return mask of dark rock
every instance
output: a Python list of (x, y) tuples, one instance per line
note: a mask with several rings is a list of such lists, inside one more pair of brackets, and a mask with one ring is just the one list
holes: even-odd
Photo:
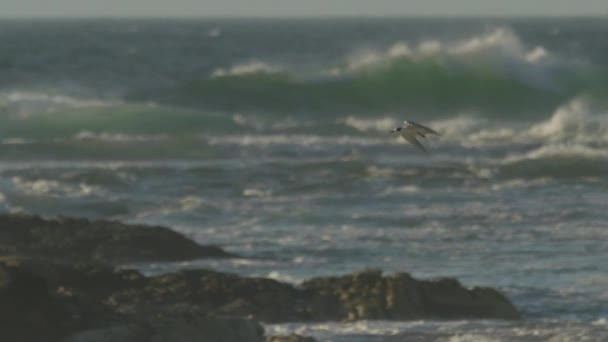
[(71, 318), (65, 306), (51, 296), (43, 279), (29, 272), (24, 271), (17, 267), (10, 266), (0, 263), (0, 333), (2, 341), (40, 341), (40, 337), (44, 336), (44, 341), (57, 341), (71, 330)]
[(159, 261), (176, 261), (203, 258), (222, 258), (234, 256), (215, 246), (202, 246), (178, 233), (167, 228), (138, 225), (129, 225), (111, 221), (92, 221), (85, 219), (61, 218), (49, 220), (34, 216), (20, 215), (0, 215), (0, 255), (16, 255), (49, 259), (57, 261), (101, 262), (111, 264), (118, 264)]
[[(342, 276), (315, 278), (296, 286), (264, 278), (251, 278), (203, 269), (175, 272), (147, 278), (136, 271), (116, 268), (109, 265), (130, 262), (182, 260), (209, 256), (224, 257), (229, 255), (218, 248), (201, 246), (166, 228), (126, 225), (114, 222), (67, 219), (45, 220), (35, 216), (0, 216), (0, 336), (3, 341), (54, 341), (73, 332), (88, 331), (71, 337), (73, 341), (262, 341), (262, 328), (253, 319), (270, 323), (320, 321), (452, 319), (516, 319), (520, 317), (514, 306), (499, 292), (490, 288), (465, 288), (456, 279), (417, 280), (405, 272), (386, 276), (379, 270), (370, 270)], [(306, 342), (296, 335), (287, 337)]]
[(266, 342), (317, 342), (314, 338), (305, 336), (303, 336), (296, 334), (292, 334), (288, 336), (270, 336), (266, 338)]
[(129, 289), (117, 292), (108, 299), (108, 303), (116, 306), (117, 311), (124, 312), (137, 312), (146, 311), (151, 307), (160, 307), (177, 303), (190, 303), (214, 314), (241, 317), (251, 317), (268, 322), (308, 320), (307, 316), (300, 312), (305, 305), (302, 292), (290, 285), (278, 282), (274, 280), (261, 278), (248, 278), (235, 275), (207, 270), (191, 270), (166, 274), (150, 278), (144, 286), (137, 290)]
[(150, 278), (139, 290), (127, 289), (113, 293), (107, 300), (117, 311), (125, 313), (146, 311), (153, 307), (160, 307), (177, 303), (189, 303), (214, 314), (241, 317), (250, 317), (269, 323), (297, 321), (360, 320), (380, 319), (385, 320), (450, 319), (477, 318), (484, 319), (517, 319), (519, 314), (512, 304), (498, 291), (487, 288), (466, 289), (454, 279), (426, 281), (417, 280), (405, 273), (385, 276), (379, 271), (360, 272), (340, 277), (315, 278), (298, 287), (268, 279), (242, 277), (235, 275), (205, 270), (194, 270), (167, 274)]
[(136, 271), (115, 269), (107, 266), (90, 264), (70, 265), (7, 257), (0, 259), (4, 265), (14, 266), (44, 279), (48, 291), (68, 305), (68, 310), (74, 318), (71, 325), (89, 329), (102, 322), (108, 327), (126, 318), (156, 317), (170, 311), (175, 317), (177, 308), (187, 308), (180, 316), (198, 317), (207, 315), (249, 318), (271, 323), (302, 321), (359, 320), (476, 319), (518, 319), (518, 312), (508, 300), (496, 290), (485, 288), (467, 289), (453, 279), (417, 280), (405, 273), (383, 276), (380, 271), (365, 271), (339, 277), (325, 277), (312, 279), (297, 287), (270, 279), (241, 277), (237, 275), (207, 270), (191, 270), (165, 274), (153, 277), (145, 277)]
[[(18, 257), (0, 257), (0, 266), (13, 269), (22, 274), (38, 279), (49, 297), (56, 303), (61, 303), (62, 310), (66, 313), (62, 319), (69, 327), (68, 331), (80, 330), (113, 324), (124, 320), (126, 318), (104, 302), (105, 298), (114, 292), (145, 278), (136, 272), (116, 270), (107, 266), (91, 264), (72, 265), (46, 262), (39, 259), (30, 259)], [(28, 296), (32, 296), (31, 290), (28, 290)]]
[(327, 303), (332, 304), (328, 307), (321, 307), (321, 310), (328, 310), (339, 319), (353, 320), (372, 319), (406, 320), (425, 319), (463, 319), (467, 318), (488, 319), (519, 319), (519, 314), (513, 305), (499, 292), (490, 288), (481, 288), (467, 289), (454, 279), (424, 280), (416, 280), (406, 273), (400, 273), (383, 277), (381, 271), (371, 270), (338, 277), (317, 278), (302, 284), (302, 288), (315, 293)]
[(156, 307), (139, 307), (135, 310), (119, 311), (106, 300), (115, 292), (141, 291), (150, 280), (135, 271), (121, 270), (102, 265), (74, 265), (44, 262), (40, 260), (15, 257), (0, 257), (0, 333), (2, 340), (31, 342), (47, 341), (51, 342), (63, 340), (92, 342), (97, 341), (150, 341), (215, 341), (220, 342), (245, 341), (260, 342), (264, 340), (263, 329), (259, 323), (247, 319), (215, 317), (201, 307), (182, 301), (168, 302)]
[(230, 318), (208, 317), (196, 317), (186, 318), (177, 316), (175, 317), (156, 317), (138, 321), (125, 325), (77, 333), (69, 338), (65, 342), (136, 342), (140, 341), (153, 342), (198, 342), (202, 341), (211, 342), (264, 342), (264, 329), (260, 324), (254, 321)]

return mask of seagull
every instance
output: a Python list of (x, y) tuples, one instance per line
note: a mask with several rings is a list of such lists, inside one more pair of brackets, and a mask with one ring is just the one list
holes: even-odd
[(427, 134), (434, 134), (439, 135), (439, 133), (432, 129), (414, 122), (405, 120), (403, 127), (398, 127), (389, 132), (391, 133), (400, 132), (401, 136), (410, 143), (415, 146), (423, 152), (427, 153), (425, 148), (417, 139), (418, 136), (425, 138)]

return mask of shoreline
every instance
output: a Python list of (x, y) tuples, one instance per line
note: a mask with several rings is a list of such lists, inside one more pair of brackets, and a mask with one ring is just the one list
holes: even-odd
[[(511, 320), (520, 318), (518, 311), (504, 295), (492, 288), (465, 288), (454, 278), (418, 280), (405, 273), (384, 275), (381, 270), (366, 270), (345, 275), (312, 278), (297, 286), (265, 278), (248, 277), (206, 269), (184, 270), (147, 277), (135, 270), (119, 268), (123, 264), (136, 260), (141, 263), (150, 262), (235, 257), (216, 246), (203, 246), (167, 228), (70, 218), (48, 219), (23, 215), (0, 215), (0, 272), (7, 280), (0, 284), (0, 300), (9, 303), (16, 315), (0, 314), (17, 338), (19, 333), (38, 333), (72, 341), (95, 341), (101, 335), (111, 334), (116, 341), (131, 341), (147, 330), (142, 327), (158, 326), (154, 333), (160, 336), (194, 334), (202, 338), (223, 335), (230, 341), (232, 333), (246, 334), (249, 341), (263, 340), (262, 323), (315, 322), (373, 320), (407, 321), (412, 320), (498, 319)], [(40, 323), (36, 329), (17, 329), (23, 322)]]

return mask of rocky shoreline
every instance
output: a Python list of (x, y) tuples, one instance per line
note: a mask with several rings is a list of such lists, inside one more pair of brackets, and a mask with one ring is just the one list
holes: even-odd
[[(187, 260), (209, 257), (234, 257), (217, 246), (202, 246), (167, 228), (127, 225), (116, 222), (61, 218), (49, 221), (38, 217), (0, 215), (0, 329), (2, 336), (21, 341), (59, 341), (82, 342), (113, 341), (265, 341), (262, 323), (374, 320), (465, 319), (518, 319), (519, 315), (514, 306), (499, 292), (490, 288), (465, 288), (456, 279), (418, 280), (405, 273), (385, 275), (379, 270), (369, 270), (341, 276), (315, 278), (296, 286), (269, 279), (247, 277), (204, 269), (181, 271), (147, 277), (136, 271), (117, 268), (122, 263)], [(267, 337), (267, 341), (311, 341), (296, 335), (287, 337)]]
[(96, 262), (113, 265), (143, 262), (180, 261), (204, 258), (226, 258), (235, 256), (216, 246), (203, 246), (168, 228), (155, 226), (129, 225), (113, 221), (96, 221), (64, 217), (48, 220), (35, 216), (25, 215), (0, 215), (0, 255), (17, 255), (31, 258), (33, 257), (62, 262), (63, 261)]

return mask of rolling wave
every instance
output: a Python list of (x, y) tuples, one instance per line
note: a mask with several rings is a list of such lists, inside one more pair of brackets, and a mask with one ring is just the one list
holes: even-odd
[(560, 151), (545, 152), (541, 151), (533, 151), (527, 156), (520, 158), (515, 158), (510, 160), (499, 167), (496, 173), (500, 178), (522, 178), (526, 179), (543, 178), (566, 179), (573, 179), (584, 178), (592, 181), (595, 179), (606, 179), (608, 176), (608, 154), (592, 150), (591, 150), (579, 146), (566, 148)]
[(129, 93), (125, 98), (132, 101), (150, 101), (181, 106), (207, 108), (232, 111), (311, 113), (323, 114), (348, 112), (361, 113), (373, 113), (406, 109), (422, 111), (427, 115), (444, 116), (448, 113), (461, 110), (475, 110), (487, 115), (508, 115), (512, 117), (522, 117), (555, 107), (568, 99), (581, 94), (598, 94), (607, 86), (608, 72), (604, 69), (580, 62), (570, 62), (555, 55), (542, 46), (526, 47), (514, 33), (504, 27), (460, 42), (446, 42), (426, 40), (413, 47), (404, 42), (397, 42), (383, 51), (368, 51), (345, 58), (343, 65), (322, 67), (315, 72), (301, 73), (296, 66), (290, 68), (257, 60), (216, 70), (208, 77), (167, 88), (137, 90)]

